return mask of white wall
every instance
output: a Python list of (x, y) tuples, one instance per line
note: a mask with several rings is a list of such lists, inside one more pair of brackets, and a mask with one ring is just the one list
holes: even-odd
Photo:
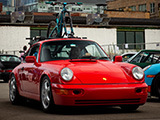
[(97, 42), (101, 45), (116, 44), (117, 42), (117, 32), (115, 28), (110, 28), (112, 29), (106, 28), (74, 28), (75, 36), (82, 37), (87, 37), (87, 39), (96, 41)]
[(0, 51), (4, 50), (5, 51), (11, 51), (18, 50), (22, 50), (24, 45), (28, 45), (28, 41), (25, 39), (30, 37), (30, 27), (18, 27), (6, 26), (2, 26), (4, 27), (0, 27)]
[[(145, 32), (145, 43), (150, 43), (159, 42), (160, 43), (160, 30), (158, 29), (146, 29)], [(160, 44), (148, 44), (146, 45), (146, 49), (160, 49)]]

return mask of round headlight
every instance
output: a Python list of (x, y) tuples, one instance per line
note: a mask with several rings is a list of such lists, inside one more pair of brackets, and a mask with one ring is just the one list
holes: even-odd
[(135, 79), (140, 80), (144, 77), (144, 73), (142, 68), (138, 67), (134, 67), (132, 70), (132, 73)]
[(73, 75), (73, 74), (72, 70), (66, 67), (67, 68), (63, 68), (61, 71), (61, 77), (66, 81), (70, 81), (72, 79)]

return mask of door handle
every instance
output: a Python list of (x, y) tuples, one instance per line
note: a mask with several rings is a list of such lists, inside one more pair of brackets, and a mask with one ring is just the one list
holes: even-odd
[(22, 67), (21, 70), (24, 70), (24, 67)]

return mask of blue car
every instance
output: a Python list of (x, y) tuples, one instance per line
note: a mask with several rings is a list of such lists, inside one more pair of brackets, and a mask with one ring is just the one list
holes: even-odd
[(148, 87), (148, 91), (152, 97), (153, 96), (159, 97), (160, 100), (160, 64), (159, 63), (157, 64), (150, 65), (148, 66), (143, 69), (145, 74), (145, 82), (147, 83)]

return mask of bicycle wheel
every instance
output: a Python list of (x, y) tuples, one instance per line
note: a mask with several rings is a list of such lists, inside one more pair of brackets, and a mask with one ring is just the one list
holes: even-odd
[(47, 38), (56, 38), (57, 36), (57, 29), (55, 21), (51, 21), (48, 26), (47, 31)]

